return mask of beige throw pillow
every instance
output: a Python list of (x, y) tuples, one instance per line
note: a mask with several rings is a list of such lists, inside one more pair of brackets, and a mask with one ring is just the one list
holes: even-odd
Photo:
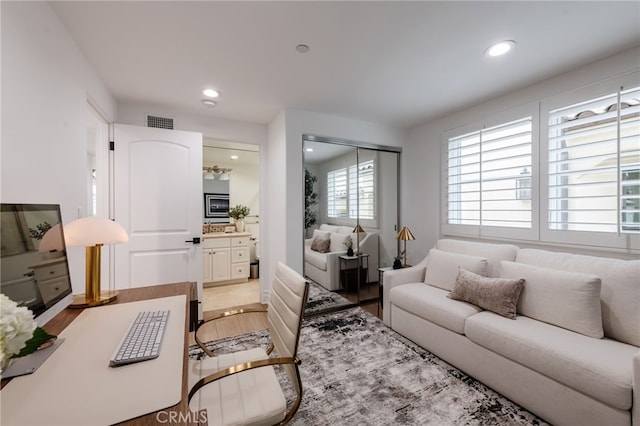
[(501, 261), (501, 278), (525, 278), (526, 284), (521, 294), (517, 309), (519, 314), (586, 335), (595, 338), (600, 338), (604, 336), (602, 324), (601, 302), (600, 300), (601, 282), (600, 278), (591, 274), (550, 269), (516, 262)]
[(451, 291), (458, 275), (459, 267), (480, 275), (486, 275), (487, 267), (487, 259), (482, 257), (446, 252), (434, 248), (430, 250), (427, 261), (427, 265), (425, 277), (425, 283), (446, 290)]
[(316, 251), (321, 253), (325, 253), (329, 252), (330, 244), (330, 239), (324, 239), (319, 237), (315, 237), (312, 242), (311, 246), (311, 250)]
[(331, 233), (330, 238), (330, 251), (333, 252), (347, 251), (348, 247), (347, 248), (347, 243), (351, 243), (351, 236), (348, 234)]
[(516, 319), (516, 311), (518, 299), (525, 283), (523, 279), (489, 278), (473, 273), (461, 268), (452, 291), (447, 296), (452, 299), (465, 301), (505, 317), (512, 319)]

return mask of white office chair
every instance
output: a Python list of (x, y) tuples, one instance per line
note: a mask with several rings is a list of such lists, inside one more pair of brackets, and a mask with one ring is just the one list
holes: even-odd
[[(208, 425), (266, 425), (285, 424), (291, 419), (299, 407), (302, 396), (302, 384), (298, 367), (301, 361), (297, 358), (297, 353), (301, 324), (307, 300), (309, 285), (302, 276), (284, 264), (279, 263), (271, 291), (269, 305), (266, 310), (269, 324), (270, 346), (266, 349), (258, 348), (227, 354), (215, 355), (200, 341), (196, 330), (195, 336), (197, 344), (210, 356), (199, 361), (191, 361), (189, 367), (190, 383), (195, 382), (189, 393), (189, 406), (192, 411), (207, 409)], [(284, 393), (272, 365), (283, 365), (297, 397), (288, 410)], [(242, 309), (225, 313), (209, 320), (250, 312), (265, 311), (258, 309)], [(278, 357), (269, 357), (274, 347)]]

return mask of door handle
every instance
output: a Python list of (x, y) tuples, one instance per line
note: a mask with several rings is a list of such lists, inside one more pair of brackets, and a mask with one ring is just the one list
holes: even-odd
[(201, 241), (200, 237), (195, 237), (191, 240), (187, 240), (184, 242), (196, 244), (200, 244), (200, 239)]

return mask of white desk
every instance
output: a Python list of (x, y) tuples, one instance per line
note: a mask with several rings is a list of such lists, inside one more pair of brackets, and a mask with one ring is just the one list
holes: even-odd
[[(34, 374), (15, 378), (4, 387), (0, 394), (2, 404), (1, 421), (2, 425), (80, 425), (113, 424), (177, 405), (183, 399), (183, 376), (185, 351), (186, 295), (180, 295), (86, 309), (59, 334), (65, 341)], [(114, 368), (109, 367), (109, 361), (137, 311), (169, 309), (170, 314), (159, 357), (153, 360)]]

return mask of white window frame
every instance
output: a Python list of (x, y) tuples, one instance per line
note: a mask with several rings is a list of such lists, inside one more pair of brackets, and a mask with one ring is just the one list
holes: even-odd
[[(327, 183), (326, 187), (327, 191), (327, 218), (332, 220), (335, 224), (351, 224), (359, 220), (363, 226), (373, 227), (377, 226), (378, 208), (378, 203), (379, 195), (377, 178), (378, 180), (377, 162), (375, 158), (364, 160), (357, 163), (349, 164), (343, 167), (327, 171), (326, 174)], [(355, 199), (358, 204), (358, 194), (352, 194), (353, 185), (351, 181), (353, 175), (352, 170), (357, 167), (370, 162), (373, 164), (373, 193), (374, 197), (373, 204), (373, 218), (359, 218), (359, 210), (352, 207), (352, 201)], [(346, 175), (346, 185), (347, 217), (342, 217), (332, 216), (329, 210), (331, 193), (329, 189), (329, 175), (340, 171), (344, 171)], [(358, 188), (358, 183), (356, 183), (356, 188)]]
[[(535, 102), (518, 107), (511, 110), (491, 115), (480, 121), (452, 129), (442, 134), (441, 145), (441, 183), (441, 227), (443, 235), (457, 236), (471, 238), (491, 238), (515, 240), (538, 240), (539, 236), (539, 171), (539, 143), (539, 103)], [(508, 123), (529, 116), (532, 121), (532, 160), (530, 173), (531, 183), (531, 228), (518, 228), (481, 225), (471, 225), (451, 224), (447, 223), (448, 211), (448, 143), (450, 138)]]
[[(540, 238), (542, 242), (567, 245), (567, 244), (609, 249), (622, 249), (626, 251), (640, 251), (640, 235), (628, 233), (574, 231), (549, 229), (549, 192), (548, 181), (544, 181), (540, 189), (540, 199), (541, 211), (545, 212), (540, 218)], [(622, 86), (626, 88), (637, 87), (640, 83), (640, 72), (634, 72), (627, 75), (543, 99), (541, 105), (540, 123), (542, 131), (540, 133), (540, 147), (545, 159), (548, 157), (549, 143), (548, 129), (549, 111), (610, 94), (616, 92)], [(548, 176), (549, 170), (548, 161), (542, 161), (540, 165), (540, 176)]]

